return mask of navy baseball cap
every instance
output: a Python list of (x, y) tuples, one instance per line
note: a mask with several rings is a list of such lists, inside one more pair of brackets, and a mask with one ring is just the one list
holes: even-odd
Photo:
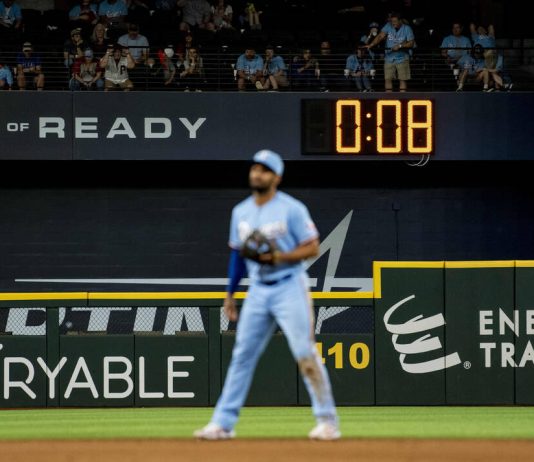
[(284, 163), (280, 155), (273, 151), (265, 149), (266, 150), (261, 150), (254, 154), (252, 161), (259, 164), (263, 165), (273, 171), (277, 175), (282, 176), (284, 171)]

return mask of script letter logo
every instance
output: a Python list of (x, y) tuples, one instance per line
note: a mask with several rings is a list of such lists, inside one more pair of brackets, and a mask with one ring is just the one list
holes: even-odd
[(409, 343), (398, 343), (399, 336), (409, 334), (414, 334), (431, 330), (445, 325), (446, 323), (442, 314), (434, 315), (426, 318), (421, 314), (403, 323), (397, 324), (390, 323), (389, 321), (394, 312), (404, 304), (415, 298), (414, 294), (403, 299), (392, 306), (388, 309), (383, 318), (386, 329), (392, 334), (392, 342), (395, 349), (399, 354), (399, 359), (402, 369), (409, 373), (419, 374), (432, 372), (455, 366), (462, 363), (458, 353), (453, 353), (446, 356), (431, 360), (415, 363), (408, 363), (405, 361), (407, 356), (438, 350), (443, 348), (439, 338), (426, 334)]

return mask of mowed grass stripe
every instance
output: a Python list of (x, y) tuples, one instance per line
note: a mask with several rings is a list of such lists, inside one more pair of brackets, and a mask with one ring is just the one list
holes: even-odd
[[(0, 439), (106, 439), (129, 438), (190, 438), (194, 429), (204, 425), (209, 419), (213, 410), (209, 408), (115, 408), (111, 409), (72, 409), (6, 410), (0, 411)], [(528, 407), (341, 407), (339, 411), (343, 436), (353, 438), (451, 438), (534, 439), (534, 408)], [(315, 422), (308, 407), (277, 407), (273, 408), (245, 408), (236, 430), (239, 437), (252, 438), (303, 438)]]

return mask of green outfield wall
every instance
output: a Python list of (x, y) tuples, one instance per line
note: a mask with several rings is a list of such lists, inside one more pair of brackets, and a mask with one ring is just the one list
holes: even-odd
[[(312, 292), (315, 310), (315, 331), (318, 352), (329, 372), (336, 400), (339, 405), (534, 405), (534, 261), (440, 261), (434, 262), (375, 262), (373, 272), (374, 292)], [(207, 406), (215, 404), (227, 371), (235, 338), (235, 325), (227, 320), (221, 309), (223, 293), (212, 292), (148, 293), (81, 293), (0, 293), (0, 407)], [(246, 405), (309, 405), (310, 400), (283, 335), (278, 330), (260, 359)], [(247, 294), (238, 293), (240, 303)]]

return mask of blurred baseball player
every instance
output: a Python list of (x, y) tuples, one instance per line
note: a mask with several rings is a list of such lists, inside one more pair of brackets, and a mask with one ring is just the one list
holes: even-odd
[(232, 250), (229, 267), (229, 284), (224, 305), (225, 314), (234, 322), (238, 317), (235, 300), (233, 295), (242, 277), (248, 272), (250, 286), (247, 297), (240, 312), (234, 349), (223, 389), (209, 424), (194, 433), (198, 439), (223, 440), (235, 437), (234, 427), (249, 390), (256, 364), (278, 324), (285, 334), (292, 353), (296, 360), (312, 401), (313, 412), (317, 423), (309, 434), (310, 439), (333, 440), (340, 438), (337, 415), (328, 374), (315, 348), (313, 311), (308, 286), (308, 277), (302, 261), (317, 255), (319, 250), (318, 233), (305, 205), (287, 194), (277, 191), (284, 169), (283, 161), (277, 153), (264, 149), (254, 155), (248, 179), (253, 194), (233, 208), (229, 244)]

